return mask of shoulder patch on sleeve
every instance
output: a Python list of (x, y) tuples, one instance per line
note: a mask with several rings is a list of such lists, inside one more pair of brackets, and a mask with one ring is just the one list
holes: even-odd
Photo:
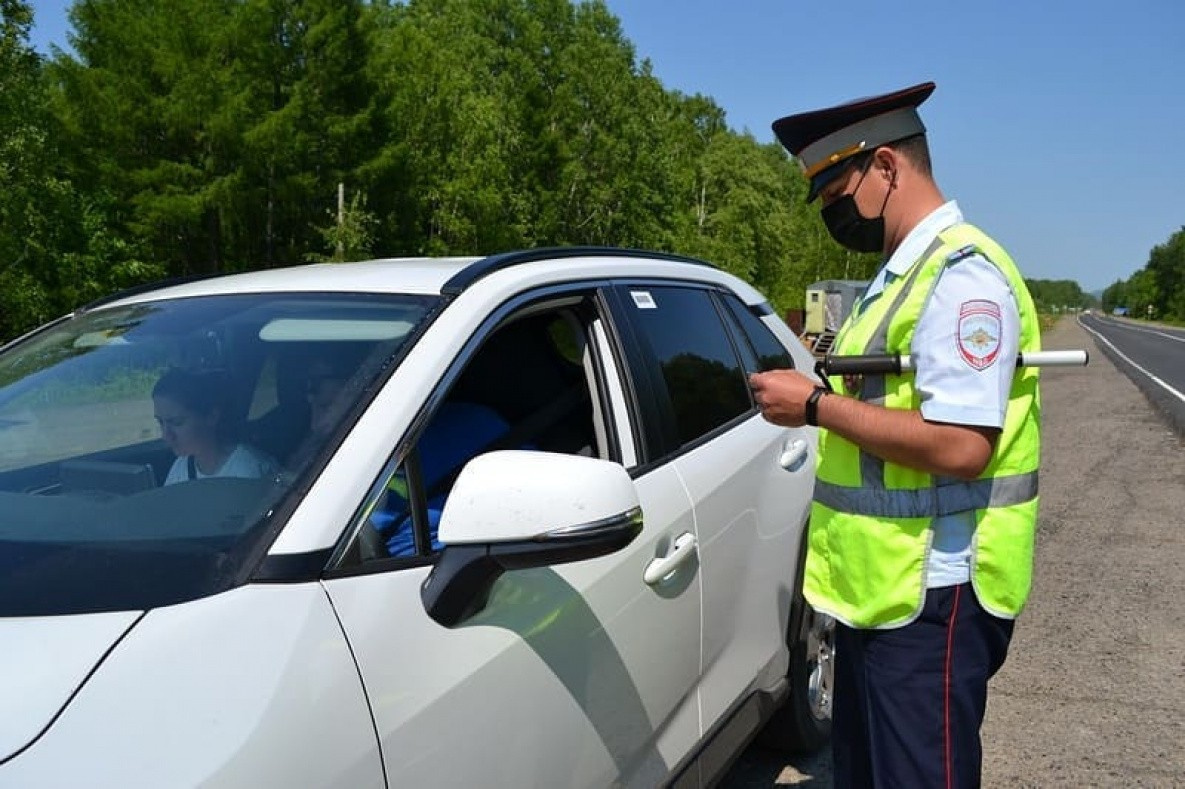
[(964, 302), (960, 305), (956, 336), (959, 354), (966, 364), (976, 370), (983, 370), (993, 365), (997, 360), (1000, 348), (1002, 328), (1001, 306), (995, 302), (986, 300), (972, 300)]

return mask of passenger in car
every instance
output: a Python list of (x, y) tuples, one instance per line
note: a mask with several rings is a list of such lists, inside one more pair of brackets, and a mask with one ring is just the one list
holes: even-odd
[(329, 359), (318, 359), (311, 366), (306, 386), (306, 393), (310, 409), (310, 433), (323, 439), (332, 431), (348, 404), (342, 394), (349, 373), (335, 365)]
[(303, 468), (322, 447), (350, 404), (345, 385), (353, 371), (349, 363), (326, 356), (313, 359), (308, 368), (305, 389), (309, 415), (307, 433), (283, 464), (294, 473)]
[(229, 382), (223, 373), (215, 371), (196, 371), (174, 368), (164, 373), (153, 388), (154, 415), (160, 427), (163, 439), (177, 456), (165, 480), (165, 485), (208, 477), (258, 478), (271, 476), (278, 472), (278, 464), (270, 457), (236, 438), (228, 402)]

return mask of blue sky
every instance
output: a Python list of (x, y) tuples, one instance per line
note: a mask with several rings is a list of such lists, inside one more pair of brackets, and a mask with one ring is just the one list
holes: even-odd
[[(929, 132), (936, 177), (947, 196), (958, 200), (966, 216), (1006, 245), (1028, 278), (1073, 280), (1093, 292), (1144, 267), (1152, 248), (1185, 226), (1185, 78), (1185, 4), (1176, 0), (1003, 0), (957, 3), (952, 0), (805, 2), (798, 0), (606, 0), (642, 60), (648, 58), (657, 77), (670, 89), (710, 96), (726, 111), (730, 127), (772, 142), (771, 122), (779, 116), (893, 90), (930, 79), (939, 87), (920, 110)], [(34, 0), (33, 44), (42, 51), (68, 42), (67, 0)]]

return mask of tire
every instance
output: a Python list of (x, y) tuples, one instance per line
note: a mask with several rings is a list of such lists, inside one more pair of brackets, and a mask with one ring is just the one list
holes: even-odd
[(790, 658), (787, 676), (790, 692), (784, 704), (765, 725), (759, 736), (760, 744), (788, 753), (808, 753), (821, 749), (830, 740), (834, 674), (834, 620), (829, 616), (815, 612), (802, 596), (802, 578), (805, 559), (805, 539), (804, 535), (802, 554), (799, 558), (796, 595), (792, 606), (787, 636)]

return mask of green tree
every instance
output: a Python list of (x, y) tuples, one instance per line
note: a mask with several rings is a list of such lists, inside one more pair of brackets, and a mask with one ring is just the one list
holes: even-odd
[(382, 144), (366, 170), (376, 212), (385, 219), (379, 237), (400, 250), (414, 253), (485, 252), (524, 246), (574, 243), (661, 246), (669, 234), (665, 217), (670, 171), (654, 136), (669, 114), (669, 102), (656, 80), (636, 67), (632, 50), (615, 19), (599, 1), (574, 5), (564, 0), (417, 0), (380, 9), (376, 19), (371, 77), (379, 95)]
[(65, 98), (61, 110), (81, 159), (89, 163), (95, 188), (110, 193), (126, 213), (126, 231), (172, 274), (243, 269), (297, 261), (317, 240), (316, 226), (325, 209), (334, 205), (336, 185), (355, 164), (367, 126), (367, 92), (362, 75), (367, 50), (360, 26), (362, 4), (343, 0), (81, 0), (71, 9), (77, 58), (63, 56), (55, 66)]
[(48, 230), (42, 195), (44, 187), (61, 188), (45, 171), (46, 131), (39, 108), (43, 94), (40, 59), (27, 43), (33, 13), (27, 4), (18, 0), (0, 0), (0, 308), (0, 338), (9, 336), (30, 322), (47, 316), (52, 298), (39, 268), (43, 262)]
[[(846, 252), (829, 237), (815, 205), (805, 204), (806, 180), (784, 149), (729, 130), (725, 113), (711, 98), (664, 89), (601, 0), (78, 0), (71, 10), (73, 54), (59, 53), (47, 67), (27, 48), (28, 6), (19, 0), (0, 0), (5, 19), (0, 57), (0, 176), (6, 189), (0, 196), (0, 298), (7, 327), (26, 326), (110, 289), (159, 276), (248, 269), (316, 259), (348, 259), (367, 255), (480, 254), (527, 247), (586, 244), (667, 250), (706, 259), (758, 285), (781, 311), (802, 305), (807, 285), (822, 279), (868, 279), (880, 258)], [(1168, 298), (1177, 246), (1155, 253), (1156, 299)], [(1050, 304), (1082, 295), (1066, 283), (1049, 286)], [(350, 200), (337, 213), (337, 184), (350, 184)]]
[(1133, 317), (1145, 318), (1150, 317), (1173, 321), (1185, 321), (1185, 227), (1172, 235), (1164, 244), (1158, 245), (1151, 250), (1147, 264), (1125, 281), (1117, 281), (1104, 290), (1102, 297), (1102, 308), (1109, 312), (1117, 307), (1125, 307)]
[(365, 73), (368, 53), (363, 4), (357, 0), (246, 0), (233, 19), (232, 37), (237, 54), (228, 68), (233, 102), (242, 108), (242, 151), (235, 164), (241, 180), (233, 194), (233, 248), (241, 261), (252, 267), (298, 262), (316, 243), (319, 219), (336, 205), (337, 183), (351, 180), (372, 141), (371, 96)]
[(154, 1), (79, 0), (70, 11), (76, 32), (72, 40), (78, 58), (63, 54), (54, 62), (54, 76), (63, 96), (60, 118), (70, 133), (77, 168), (90, 189), (111, 195), (119, 215), (115, 220), (130, 242), (143, 246), (151, 257), (167, 262), (171, 274), (221, 270), (223, 257), (218, 199), (233, 187), (232, 149), (235, 141), (217, 117), (229, 112), (220, 60), (229, 55), (224, 23), (233, 9), (232, 0)]
[(375, 87), (379, 144), (362, 172), (364, 182), (373, 185), (371, 203), (380, 219), (379, 244), (397, 254), (439, 254), (463, 250), (469, 253), (522, 244), (530, 214), (522, 196), (510, 194), (511, 169), (523, 154), (522, 143), (503, 86), (512, 56), (481, 30), (483, 25), (495, 25), (502, 16), (496, 3), (422, 2), (377, 7), (372, 36), (374, 52), (369, 75)]
[(1125, 284), (1125, 305), (1132, 316), (1142, 318), (1153, 316), (1162, 316), (1168, 314), (1164, 308), (1155, 274), (1150, 269), (1144, 269), (1135, 273)]
[(137, 270), (137, 257), (127, 246), (106, 231), (105, 205), (101, 199), (84, 197), (76, 190), (74, 174), (67, 165), (68, 148), (51, 110), (53, 95), (46, 78), (43, 60), (27, 43), (32, 14), (28, 5), (20, 0), (0, 0), (0, 339), (7, 338), (69, 310), (81, 303), (157, 272)]
[(1070, 280), (1025, 279), (1026, 284), (1035, 303), (1039, 310), (1057, 312), (1067, 309), (1083, 309), (1093, 305), (1094, 299), (1091, 295), (1083, 292), (1077, 282)]
[(1100, 303), (1102, 310), (1109, 313), (1117, 307), (1126, 307), (1126, 284), (1123, 280), (1118, 280), (1113, 283), (1104, 289), (1101, 295)]
[(1164, 244), (1154, 247), (1150, 254), (1149, 260), (1143, 272), (1150, 281), (1144, 285), (1142, 293), (1154, 307), (1159, 316), (1175, 320), (1185, 320), (1185, 226), (1171, 236)]
[(348, 205), (344, 201), (344, 184), (339, 189), (339, 206), (337, 212), (328, 212), (333, 219), (332, 224), (318, 228), (326, 247), (332, 251), (328, 254), (313, 252), (305, 255), (306, 260), (312, 262), (345, 262), (365, 259), (372, 254), (373, 228), (377, 220), (366, 208), (365, 196), (357, 192), (352, 196)]

